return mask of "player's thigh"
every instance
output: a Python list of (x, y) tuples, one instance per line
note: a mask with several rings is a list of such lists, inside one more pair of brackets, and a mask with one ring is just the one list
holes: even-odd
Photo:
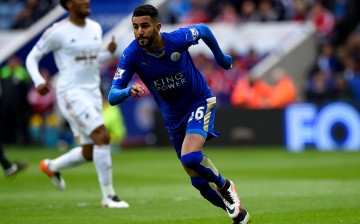
[(189, 134), (187, 135), (186, 135), (182, 146), (181, 155), (185, 155), (190, 153), (192, 152), (201, 151), (205, 142), (206, 138), (203, 137), (205, 136), (198, 134)]

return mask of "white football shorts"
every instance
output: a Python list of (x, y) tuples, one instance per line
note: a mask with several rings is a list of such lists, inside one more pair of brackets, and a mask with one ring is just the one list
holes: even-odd
[(102, 112), (102, 98), (100, 92), (87, 92), (79, 90), (71, 90), (57, 96), (57, 102), (60, 110), (62, 114), (69, 124), (72, 131), (75, 137), (79, 137), (80, 143), (81, 145), (88, 144), (93, 144), (94, 142), (90, 136), (91, 133), (98, 127), (104, 124)]

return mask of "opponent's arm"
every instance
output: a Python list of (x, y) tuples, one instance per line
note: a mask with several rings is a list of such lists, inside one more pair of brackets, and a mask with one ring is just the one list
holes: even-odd
[(229, 69), (232, 68), (232, 57), (229, 55), (225, 55), (220, 48), (216, 39), (212, 32), (208, 26), (204, 24), (198, 24), (190, 26), (196, 28), (199, 32), (199, 36), (210, 49), (212, 52), (214, 56), (216, 61), (219, 65), (225, 69)]
[(100, 52), (98, 56), (99, 63), (102, 63), (110, 59), (115, 57), (115, 52), (117, 48), (117, 45), (115, 41), (115, 37), (113, 35), (111, 41), (108, 45), (107, 48), (107, 50), (103, 51)]
[(35, 46), (28, 55), (26, 59), (26, 67), (32, 79), (37, 90), (41, 95), (45, 95), (49, 92), (50, 88), (48, 84), (41, 74), (40, 74), (38, 65), (43, 55), (37, 48), (36, 46)]

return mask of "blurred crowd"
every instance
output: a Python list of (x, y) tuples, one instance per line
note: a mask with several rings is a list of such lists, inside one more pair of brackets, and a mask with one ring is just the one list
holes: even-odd
[(56, 6), (58, 5), (59, 0), (0, 0), (0, 30), (11, 29), (21, 29), (28, 28)]

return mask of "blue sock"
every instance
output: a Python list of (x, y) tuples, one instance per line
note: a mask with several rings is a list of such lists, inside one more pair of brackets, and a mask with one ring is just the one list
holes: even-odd
[(195, 171), (209, 182), (211, 182), (215, 183), (218, 188), (220, 188), (224, 185), (225, 181), (221, 174), (219, 172), (211, 162), (205, 155), (203, 155), (202, 151), (197, 151), (199, 152), (192, 152), (188, 154), (181, 156), (181, 162), (187, 167)]
[(199, 177), (190, 177), (192, 185), (197, 189), (199, 190), (202, 196), (214, 205), (221, 208), (225, 210), (226, 208), (224, 203), (222, 199), (212, 187), (210, 186), (208, 181), (202, 177), (198, 176)]

